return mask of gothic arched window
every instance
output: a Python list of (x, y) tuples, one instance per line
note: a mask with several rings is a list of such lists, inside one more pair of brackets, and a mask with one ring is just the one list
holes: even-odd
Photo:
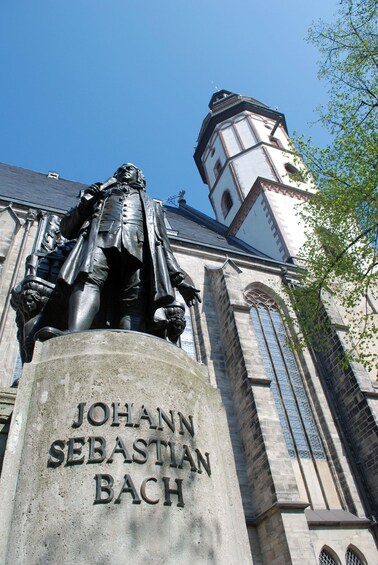
[(349, 547), (346, 552), (345, 557), (345, 561), (346, 565), (364, 565), (365, 561), (362, 561), (354, 551)]
[(223, 215), (225, 219), (233, 205), (233, 201), (230, 192), (227, 190), (225, 190), (222, 196), (221, 203), (221, 207)]
[(251, 306), (250, 313), (267, 375), (271, 380), (271, 388), (288, 450), (291, 457), (325, 459), (325, 455), (309, 401), (303, 385), (302, 377), (292, 350), (288, 343), (288, 337), (278, 308), (274, 300), (262, 291), (254, 289), (247, 292), (245, 296)]
[(319, 565), (338, 565), (339, 561), (336, 561), (334, 557), (330, 554), (330, 552), (323, 548), (319, 556)]

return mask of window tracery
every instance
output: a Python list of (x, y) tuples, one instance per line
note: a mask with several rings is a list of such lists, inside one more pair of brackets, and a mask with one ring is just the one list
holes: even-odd
[(348, 548), (345, 555), (345, 559), (346, 565), (364, 565), (363, 561), (359, 558), (355, 552), (350, 548)]
[(288, 342), (288, 338), (279, 309), (275, 301), (264, 291), (258, 289), (248, 290), (245, 296), (251, 306), (250, 313), (267, 375), (271, 380), (271, 388), (287, 447), (291, 457), (325, 459), (325, 454), (311, 408), (296, 360)]
[(320, 554), (319, 557), (319, 565), (338, 565), (338, 564), (335, 560), (330, 554), (329, 552), (324, 549), (323, 549)]

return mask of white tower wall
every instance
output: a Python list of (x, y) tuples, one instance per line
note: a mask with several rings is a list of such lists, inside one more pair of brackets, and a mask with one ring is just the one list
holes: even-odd
[[(310, 182), (297, 175), (305, 168), (295, 160), (286, 129), (283, 115), (251, 99), (230, 94), (210, 104), (211, 110), (208, 119), (217, 121), (201, 154), (201, 160), (210, 191), (210, 198), (217, 220), (229, 227), (229, 235), (235, 235), (250, 245), (279, 260), (285, 261), (290, 257), (296, 256), (304, 241), (304, 228), (298, 217), (299, 206), (307, 199), (307, 193), (313, 190)], [(246, 100), (250, 109), (243, 108), (239, 111), (240, 102)], [(258, 196), (262, 191), (265, 196)], [(221, 119), (224, 113), (225, 119)]]

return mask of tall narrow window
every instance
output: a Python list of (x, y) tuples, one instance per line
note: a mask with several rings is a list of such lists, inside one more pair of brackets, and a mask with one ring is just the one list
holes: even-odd
[(214, 167), (214, 173), (216, 180), (219, 176), (222, 168), (220, 160), (218, 159), (215, 164)]
[(179, 339), (178, 343), (179, 347), (188, 353), (193, 358), (198, 361), (197, 349), (195, 344), (194, 331), (192, 320), (192, 313), (191, 311), (194, 307), (191, 309), (184, 304), (182, 299), (176, 290), (175, 295), (176, 301), (184, 306), (185, 310), (185, 319), (186, 325), (184, 330)]
[(266, 371), (271, 380), (271, 388), (288, 450), (291, 457), (326, 459), (325, 455), (317, 428), (304, 387), (299, 369), (293, 353), (288, 344), (288, 337), (276, 303), (265, 293), (259, 290), (251, 290), (246, 293), (246, 299), (251, 305), (250, 312), (254, 328), (256, 332), (261, 353)]
[(180, 337), (180, 347), (185, 351), (192, 357), (197, 360), (197, 356), (196, 351), (194, 339), (193, 328), (191, 314), (190, 309), (186, 307), (185, 310), (185, 316), (186, 326), (184, 331)]
[(12, 384), (17, 383), (20, 378), (22, 374), (22, 369), (23, 369), (21, 357), (19, 353), (18, 354), (15, 363), (14, 369), (12, 377)]
[(226, 218), (233, 205), (233, 201), (230, 192), (227, 190), (225, 190), (222, 196), (221, 202), (221, 206), (223, 217)]

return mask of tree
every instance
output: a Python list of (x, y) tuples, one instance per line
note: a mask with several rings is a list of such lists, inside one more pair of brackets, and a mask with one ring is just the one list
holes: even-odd
[(302, 137), (295, 140), (296, 149), (308, 168), (307, 177), (317, 188), (314, 194), (310, 193), (308, 202), (299, 213), (306, 226), (308, 238), (302, 253), (304, 271), (299, 284), (293, 289), (294, 299), (303, 322), (303, 339), (313, 343), (320, 335), (327, 336), (326, 317), (320, 315), (321, 303), (330, 296), (339, 304), (349, 325), (348, 354), (352, 359), (360, 361), (369, 369), (378, 366), (375, 355), (371, 349), (371, 340), (378, 336), (377, 317), (373, 303), (378, 297), (378, 134), (377, 126), (378, 102), (378, 59), (377, 0), (341, 0), (337, 22), (330, 24), (320, 21), (309, 30), (309, 40), (318, 47), (322, 56), (319, 71), (319, 78), (327, 81), (329, 98), (327, 106), (319, 109), (320, 121), (331, 135), (331, 144), (324, 148), (314, 147)]

